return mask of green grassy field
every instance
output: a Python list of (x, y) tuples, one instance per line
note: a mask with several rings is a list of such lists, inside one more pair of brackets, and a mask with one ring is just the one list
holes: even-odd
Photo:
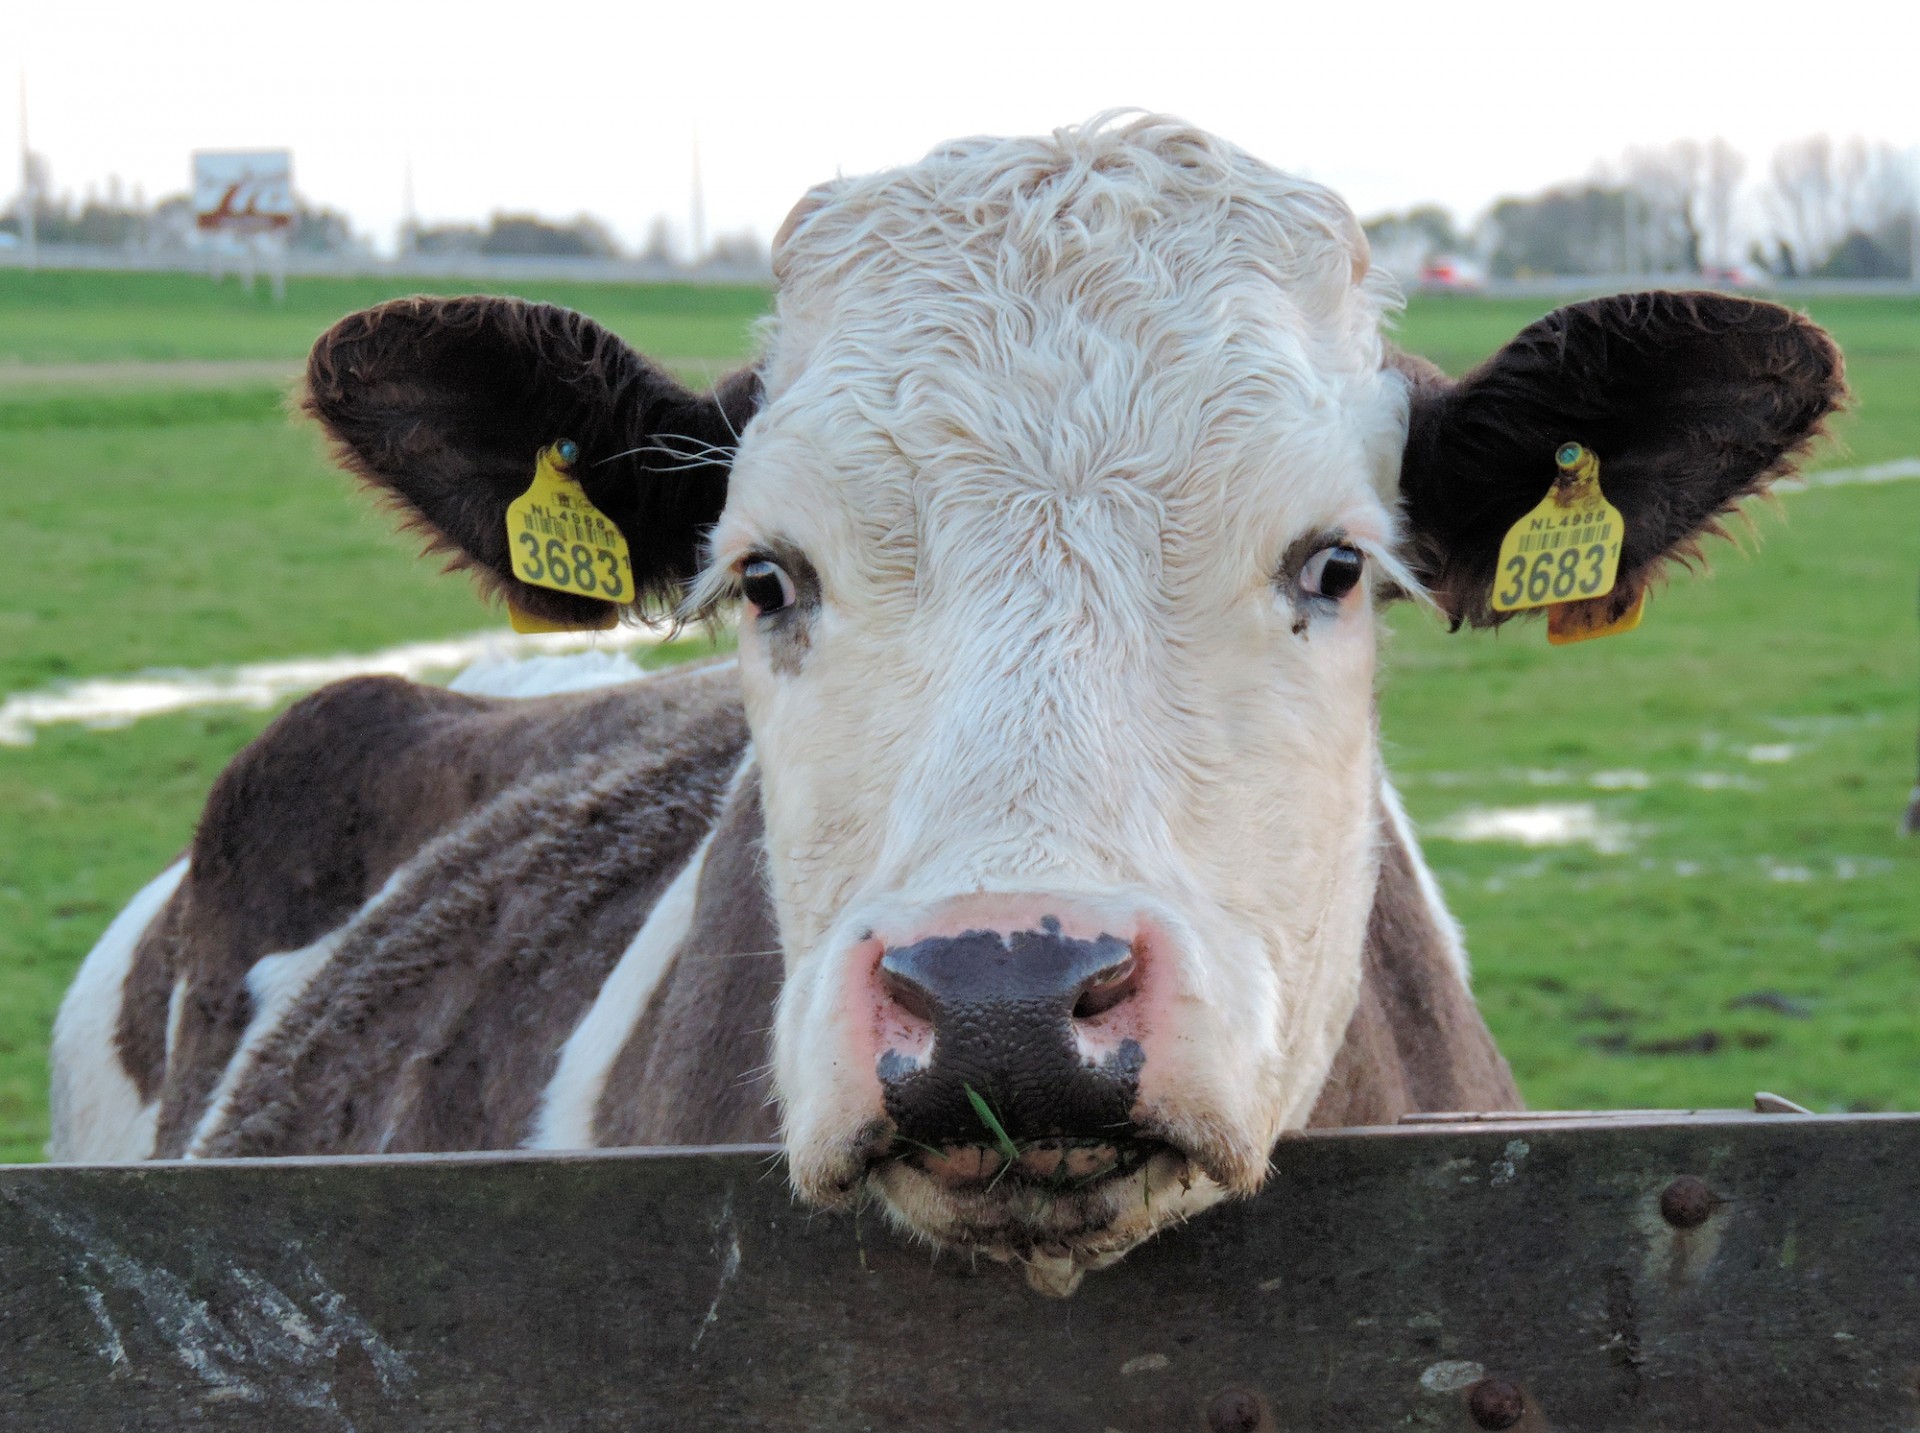
[[(249, 292), (235, 277), (218, 284), (196, 275), (74, 272), (38, 273), (0, 269), (0, 366), (66, 363), (302, 358), (317, 334), (347, 312), (432, 286), (413, 281), (316, 278), (290, 279), (284, 304), (275, 304), (263, 283)], [(670, 358), (729, 358), (745, 351), (748, 325), (766, 308), (766, 291), (749, 286), (608, 285), (532, 281), (513, 286), (513, 293), (586, 311), (654, 354)], [(463, 281), (440, 292), (503, 292), (502, 286)]]
[[(1794, 493), (1759, 515), (1752, 554), (1721, 546), (1709, 578), (1678, 577), (1632, 636), (1554, 651), (1536, 625), (1452, 637), (1411, 607), (1392, 614), (1383, 720), (1393, 767), (1470, 941), (1479, 998), (1535, 1105), (1737, 1104), (1768, 1087), (1823, 1108), (1920, 1106), (1920, 845), (1892, 835), (1913, 772), (1920, 481)], [(458, 579), (439, 577), (327, 468), (312, 434), (287, 422), (272, 384), (160, 373), (133, 385), (7, 383), (8, 365), (295, 359), (338, 314), (394, 292), (374, 283), (293, 280), (286, 308), (194, 277), (0, 273), (0, 526), (13, 557), (0, 580), (0, 697), (90, 676), (377, 648), (499, 624)], [(34, 1159), (45, 1135), (46, 1033), (70, 973), (116, 909), (184, 846), (208, 784), (271, 714), (228, 709), (155, 718), (115, 731), (49, 727), (31, 747), (0, 747), (0, 1159)], [(1860, 401), (1827, 465), (1920, 455), (1920, 303), (1840, 299), (1813, 306), (1844, 344)], [(583, 308), (654, 353), (717, 363), (744, 351), (760, 291), (541, 285), (525, 291)], [(1459, 371), (1546, 306), (1451, 297), (1418, 300), (1403, 319), (1401, 341)], [(1608, 850), (1448, 839), (1465, 813), (1527, 810), (1562, 807), (1609, 834)]]

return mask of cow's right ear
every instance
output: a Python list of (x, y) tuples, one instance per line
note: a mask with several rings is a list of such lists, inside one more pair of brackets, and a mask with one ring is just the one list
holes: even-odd
[(579, 446), (573, 470), (588, 498), (621, 529), (632, 549), (637, 605), (671, 606), (699, 567), (704, 533), (719, 518), (740, 431), (760, 405), (760, 383), (752, 369), (729, 376), (708, 393), (695, 394), (600, 325), (570, 310), (505, 297), (405, 298), (347, 316), (320, 337), (308, 360), (304, 407), (329, 433), (341, 463), (391, 500), (454, 566), (471, 568), (485, 587), (536, 617), (568, 625), (597, 625), (616, 604), (524, 584), (512, 573), (506, 519), (508, 505), (530, 486), (540, 451), (564, 438)]
[(1502, 539), (1553, 487), (1559, 446), (1579, 442), (1599, 458), (1601, 487), (1625, 522), (1616, 587), (1602, 602), (1605, 619), (1625, 613), (1668, 560), (1689, 560), (1723, 515), (1791, 471), (1847, 394), (1841, 356), (1831, 339), (1810, 320), (1774, 304), (1718, 293), (1655, 292), (1617, 295), (1568, 305), (1533, 323), (1478, 368), (1455, 383), (1422, 359), (1392, 356), (1410, 391), (1409, 432), (1401, 470), (1401, 498), (1412, 545), (1410, 566), (1454, 623), (1485, 627), (1506, 619), (1490, 605)]

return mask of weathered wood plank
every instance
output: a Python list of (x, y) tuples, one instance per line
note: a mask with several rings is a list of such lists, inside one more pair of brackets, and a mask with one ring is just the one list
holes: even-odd
[(1518, 1429), (1910, 1430), (1920, 1425), (1920, 1117), (1707, 1116), (1517, 1121), (1326, 1133), (1282, 1144), (1268, 1193), (1161, 1239), (1062, 1302), (1038, 1298), (1010, 1271), (930, 1258), (867, 1218), (813, 1216), (792, 1205), (771, 1150), (631, 1152), (572, 1157), (480, 1156), (0, 1170), (0, 1428), (85, 1433), (98, 1429), (334, 1430), (759, 1429), (1472, 1429), (1516, 1415)]

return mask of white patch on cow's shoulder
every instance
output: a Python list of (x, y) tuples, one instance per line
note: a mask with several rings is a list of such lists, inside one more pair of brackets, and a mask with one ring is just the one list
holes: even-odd
[(179, 1046), (188, 985), (186, 978), (182, 977), (175, 980), (169, 992), (165, 1028), (165, 1050), (169, 1063), (173, 1053)]
[(189, 864), (183, 858), (139, 891), (108, 927), (88, 955), (62, 1003), (54, 1027), (51, 1052), (51, 1137), (46, 1148), (50, 1160), (66, 1162), (99, 1162), (143, 1159), (153, 1155), (159, 1103), (142, 1103), (138, 1089), (122, 1065), (115, 1040), (128, 975), (141, 937), (186, 876)]
[[(577, 1149), (595, 1146), (594, 1117), (615, 1060), (645, 1013), (656, 988), (684, 942), (693, 922), (701, 873), (712, 838), (710, 833), (657, 901), (560, 1052), (554, 1074), (546, 1088), (523, 1147), (533, 1149)], [(753, 761), (751, 751), (731, 779), (730, 796)]]
[(1383, 776), (1380, 784), (1382, 804), (1393, 835), (1406, 852), (1431, 919), (1442, 940), (1446, 956), (1464, 984), (1469, 983), (1470, 971), (1462, 929), (1447, 905), (1437, 881), (1427, 863), (1403, 804), (1392, 782)]
[(690, 928), (706, 847), (705, 843), (662, 895), (563, 1048), (524, 1147), (536, 1149), (574, 1149), (594, 1146), (594, 1114), (612, 1065), (648, 1006), (651, 996)]
[(228, 1062), (210, 1098), (209, 1103), (184, 1152), (187, 1159), (202, 1155), (205, 1142), (224, 1124), (234, 1092), (255, 1061), (262, 1042), (278, 1027), (283, 1016), (339, 945), (347, 927), (342, 926), (301, 950), (264, 955), (247, 972), (246, 983), (253, 1010), (240, 1045)]
[(249, 968), (245, 980), (251, 1006), (249, 1024), (210, 1096), (207, 1108), (187, 1143), (184, 1158), (201, 1157), (209, 1140), (224, 1126), (236, 1090), (252, 1068), (265, 1041), (278, 1030), (285, 1016), (352, 930), (398, 886), (401, 873), (397, 870), (349, 920), (304, 948), (262, 956)]

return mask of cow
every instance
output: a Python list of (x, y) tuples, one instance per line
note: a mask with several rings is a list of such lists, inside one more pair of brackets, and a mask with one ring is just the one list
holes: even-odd
[[(906, 168), (824, 185), (805, 196), (775, 240), (776, 301), (757, 363), (696, 394), (583, 315), (506, 298), (405, 298), (342, 319), (313, 348), (303, 400), (343, 463), (482, 586), (540, 620), (591, 626), (613, 612), (738, 619), (738, 656), (596, 689), (511, 699), (369, 677), (295, 703), (218, 778), (187, 856), (135, 899), (88, 959), (57, 1021), (51, 1155), (71, 1160), (781, 1142), (797, 1195), (825, 1208), (874, 1199), (913, 1237), (1023, 1265), (1036, 1289), (1062, 1294), (1157, 1231), (1261, 1185), (1276, 1140), (1300, 1128), (1387, 1123), (1413, 1111), (1520, 1109), (1520, 1095), (1472, 1000), (1462, 943), (1383, 766), (1375, 696), (1378, 609), (1424, 601), (1456, 628), (1489, 628), (1501, 538), (1549, 491), (1562, 444), (1585, 444), (1624, 523), (1616, 588), (1588, 604), (1616, 618), (1738, 504), (1789, 470), (1845, 395), (1839, 353), (1806, 318), (1750, 298), (1660, 291), (1577, 302), (1542, 318), (1458, 382), (1386, 341), (1396, 297), (1341, 200), (1174, 119), (1132, 115), (1034, 138), (959, 141)], [(544, 452), (566, 442), (581, 491), (631, 544), (635, 590), (611, 602), (517, 577), (505, 515)]]

